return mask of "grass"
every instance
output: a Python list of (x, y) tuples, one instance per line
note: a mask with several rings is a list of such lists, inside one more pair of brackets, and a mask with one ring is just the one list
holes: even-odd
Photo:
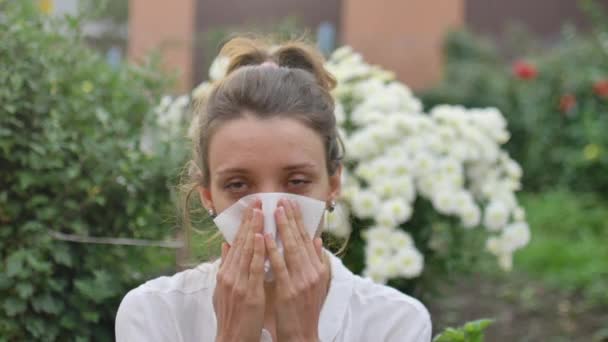
[(555, 287), (569, 291), (579, 291), (588, 299), (608, 305), (608, 204), (591, 194), (584, 194), (563, 190), (555, 190), (538, 194), (523, 194), (520, 199), (522, 204), (526, 209), (532, 233), (532, 240), (528, 246), (516, 253), (515, 266), (518, 270), (545, 281)]

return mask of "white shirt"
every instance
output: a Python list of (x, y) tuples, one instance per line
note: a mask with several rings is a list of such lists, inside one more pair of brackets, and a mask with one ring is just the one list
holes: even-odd
[[(216, 341), (216, 316), (213, 308), (212, 299), (220, 260), (212, 263), (204, 263), (194, 268), (178, 273), (173, 276), (156, 278), (132, 290), (123, 298), (117, 313), (115, 330), (117, 342), (135, 342), (140, 341), (153, 342), (168, 341), (183, 342)], [(374, 283), (370, 280), (359, 277), (348, 270), (336, 256), (327, 252), (330, 257), (331, 275), (330, 287), (320, 314), (318, 335), (321, 342), (364, 342), (368, 341), (413, 342), (427, 342), (431, 340), (431, 322), (429, 313), (419, 301), (392, 288)], [(268, 331), (262, 330), (261, 342), (271, 342), (272, 338)]]

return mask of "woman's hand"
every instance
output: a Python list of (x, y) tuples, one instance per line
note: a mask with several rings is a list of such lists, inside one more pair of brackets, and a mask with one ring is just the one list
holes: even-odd
[(236, 237), (231, 248), (225, 242), (222, 246), (222, 256), (220, 268), (217, 275), (217, 283), (213, 297), (213, 303), (218, 323), (217, 336), (216, 341), (224, 342), (229, 341), (260, 341), (263, 324), (265, 300), (263, 280), (264, 276), (264, 267), (265, 251), (263, 235), (263, 215), (260, 209), (261, 203), (257, 201), (247, 209)]
[(291, 342), (318, 341), (318, 325), (320, 312), (328, 291), (330, 273), (329, 267), (324, 261), (321, 238), (316, 238), (312, 241), (304, 227), (300, 210), (295, 201), (281, 200), (275, 213), (278, 229), (284, 248), (284, 256), (280, 255), (274, 240), (269, 235), (265, 235), (265, 244), (275, 277), (275, 292), (277, 297), (275, 301), (275, 309), (277, 337), (280, 342), (286, 341)]

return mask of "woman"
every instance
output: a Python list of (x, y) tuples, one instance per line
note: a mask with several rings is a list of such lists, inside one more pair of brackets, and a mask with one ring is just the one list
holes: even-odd
[[(321, 226), (312, 238), (305, 231), (297, 202), (285, 199), (280, 201), (274, 213), (284, 252), (280, 253), (275, 240), (263, 231), (264, 220), (260, 201), (254, 201), (245, 211), (236, 237), (231, 245), (223, 243), (221, 259), (168, 277), (154, 279), (129, 292), (122, 301), (116, 317), (116, 336), (118, 341), (410, 341), (430, 341), (431, 324), (428, 312), (420, 302), (393, 289), (352, 274), (339, 259), (322, 248)], [(341, 161), (341, 145), (337, 134), (333, 100), (330, 92), (336, 81), (324, 68), (321, 56), (305, 44), (291, 43), (270, 49), (256, 41), (237, 37), (226, 44), (221, 53), (230, 59), (227, 76), (215, 85), (199, 115), (199, 137), (194, 140), (194, 163), (198, 169), (196, 186), (202, 202), (210, 214), (220, 213), (246, 195), (272, 192), (295, 194), (324, 201), (331, 210), (340, 191)], [(264, 260), (269, 259), (274, 275), (274, 281), (264, 281)]]

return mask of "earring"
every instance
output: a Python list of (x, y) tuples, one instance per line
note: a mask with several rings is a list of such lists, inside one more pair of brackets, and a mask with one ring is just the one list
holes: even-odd
[(336, 204), (337, 203), (333, 200), (331, 201), (330, 202), (329, 207), (326, 209), (331, 213), (335, 210)]
[(208, 211), (209, 216), (213, 218), (217, 215), (216, 214), (213, 208), (209, 208)]

